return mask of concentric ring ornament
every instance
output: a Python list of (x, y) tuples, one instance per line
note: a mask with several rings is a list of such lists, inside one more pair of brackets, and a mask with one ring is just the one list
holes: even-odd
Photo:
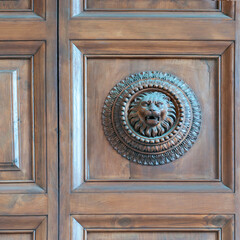
[(102, 114), (102, 122), (104, 132), (109, 142), (118, 153), (130, 161), (144, 165), (161, 165), (169, 163), (181, 157), (190, 149), (197, 139), (201, 126), (201, 108), (197, 98), (194, 92), (186, 83), (175, 76), (170, 74), (156, 71), (148, 71), (139, 73), (132, 75), (121, 81), (110, 91), (104, 103)]

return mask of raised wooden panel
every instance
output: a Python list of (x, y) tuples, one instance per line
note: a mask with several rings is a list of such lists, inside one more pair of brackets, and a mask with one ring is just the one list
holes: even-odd
[(72, 231), (71, 240), (80, 240), (84, 239), (93, 240), (102, 240), (115, 239), (120, 240), (125, 239), (129, 240), (136, 239), (178, 240), (182, 239), (187, 240), (234, 240), (234, 225), (233, 216), (229, 215), (173, 215), (169, 216), (165, 215), (90, 215), (74, 215), (71, 220)]
[[(178, 191), (185, 190), (194, 191), (234, 191), (233, 180), (234, 176), (233, 135), (234, 128), (233, 119), (234, 115), (233, 106), (233, 80), (232, 76), (233, 68), (233, 44), (229, 42), (166, 42), (162, 41), (156, 42), (126, 42), (76, 41), (72, 46), (72, 80), (71, 84), (72, 94), (71, 102), (72, 126), (72, 188), (81, 191), (92, 191), (110, 190), (116, 191), (120, 190), (131, 191), (132, 188), (153, 191), (161, 190)], [(109, 144), (103, 132), (101, 118), (103, 104), (108, 93), (114, 85), (131, 74), (150, 70), (167, 72), (177, 76), (184, 80), (195, 92), (200, 102), (202, 110), (202, 127), (198, 140), (190, 151), (179, 159), (172, 163), (160, 166), (144, 166), (130, 162), (117, 153)], [(228, 133), (222, 130), (223, 125), (228, 127)], [(185, 182), (182, 186), (179, 190), (179, 183)], [(149, 190), (150, 181), (152, 184)], [(171, 183), (163, 184), (170, 181)]]
[(119, 240), (149, 240), (147, 239), (156, 240), (182, 240), (180, 239), (189, 240), (218, 240), (218, 232), (193, 232), (195, 231), (187, 232), (157, 232), (159, 231), (153, 232), (155, 231), (147, 232), (141, 232), (135, 231), (137, 232), (91, 232), (87, 234), (87, 239), (90, 240), (112, 240), (110, 239)]
[(0, 3), (0, 11), (9, 10), (7, 11), (12, 10), (30, 10), (32, 9), (33, 1), (31, 0), (2, 0)]
[(84, 0), (84, 4), (86, 9), (89, 10), (156, 10), (192, 10), (210, 10), (219, 9), (220, 5), (218, 1), (204, 0), (201, 1), (197, 0), (190, 0), (192, 1), (184, 0), (180, 0), (176, 2), (169, 0), (165, 0), (163, 1), (159, 0), (155, 1), (141, 0), (137, 1), (137, 2), (133, 0)]
[[(187, 58), (183, 57), (159, 58), (153, 56), (145, 57), (132, 56), (132, 58), (127, 57), (119, 58), (119, 56), (111, 57), (89, 57), (85, 60), (88, 71), (86, 82), (87, 90), (86, 95), (87, 99), (86, 124), (86, 131), (87, 145), (86, 156), (87, 180), (181, 180), (204, 180), (213, 181), (219, 179), (218, 160), (218, 132), (209, 135), (210, 130), (218, 128), (218, 92), (216, 91), (218, 88), (218, 60), (206, 57), (202, 59), (198, 57), (194, 59), (194, 57)], [(102, 124), (101, 120), (97, 121), (96, 117), (101, 116), (103, 103), (112, 87), (120, 81), (129, 75), (143, 71), (151, 71), (151, 69), (155, 71), (159, 70), (165, 72), (175, 75), (184, 80), (196, 93), (202, 108), (202, 128), (198, 139), (191, 150), (179, 159), (169, 164), (158, 166), (143, 166), (139, 164), (133, 163), (121, 157), (108, 143), (102, 129)], [(208, 97), (208, 106), (204, 105), (204, 100)], [(111, 69), (110, 74), (107, 69)]]
[[(147, 12), (149, 17), (154, 16), (151, 14), (157, 13), (161, 13), (159, 14), (166, 12), (176, 16), (180, 12), (188, 14), (186, 16), (197, 17), (204, 17), (203, 13), (207, 14), (210, 17), (218, 17), (225, 18), (229, 17), (234, 18), (234, 12), (235, 4), (231, 1), (223, 1), (201, 0), (203, 1), (195, 0), (180, 0), (176, 1), (166, 0), (163, 1), (159, 0), (154, 1), (142, 0), (135, 1), (133, 0), (71, 0), (72, 4), (72, 16), (93, 16), (100, 13), (104, 13), (106, 17), (107, 16), (116, 17), (123, 12), (129, 14), (129, 16), (136, 16), (142, 12)], [(193, 14), (188, 15), (191, 11)], [(108, 15), (112, 13), (116, 15)]]
[(28, 217), (24, 216), (20, 217), (12, 216), (13, 217), (0, 216), (0, 239), (3, 240), (47, 240), (47, 221), (46, 217), (42, 216), (30, 216)]
[[(28, 117), (31, 116), (31, 91), (24, 86), (31, 86), (31, 60), (9, 60), (11, 59), (4, 60), (0, 59), (0, 100), (1, 104), (0, 109), (3, 114), (0, 120), (0, 127), (1, 131), (0, 138), (1, 139), (0, 146), (1, 159), (0, 166), (0, 170), (20, 170), (20, 143), (25, 147), (24, 154), (21, 150), (22, 155), (21, 159), (31, 159), (31, 144), (28, 139), (31, 139), (31, 119)], [(31, 169), (32, 169), (31, 162), (24, 167), (27, 168), (25, 173), (17, 178), (27, 179), (32, 178)], [(20, 124), (21, 126), (21, 130), (27, 137), (20, 139)], [(26, 81), (19, 81), (22, 79), (26, 79)], [(23, 104), (20, 106), (20, 101)], [(17, 177), (16, 172), (14, 177)]]
[(4, 19), (5, 20), (9, 18), (26, 18), (36, 19), (45, 18), (45, 0), (1, 0), (0, 3), (0, 19)]
[[(16, 50), (15, 54), (9, 50), (8, 55), (5, 55), (10, 44), (5, 44), (5, 50), (0, 52), (0, 110), (3, 113), (0, 118), (0, 147), (1, 151), (0, 162), (0, 191), (4, 183), (13, 184), (30, 184), (37, 191), (43, 192), (46, 187), (46, 129), (45, 116), (46, 112), (45, 105), (45, 46), (43, 42), (38, 42), (36, 46), (30, 44), (31, 54), (26, 51), (21, 55)], [(17, 46), (17, 43), (12, 43), (13, 48)]]
[(4, 71), (4, 70), (0, 72), (1, 77), (0, 86), (1, 92), (0, 97), (0, 101), (1, 105), (0, 107), (2, 114), (5, 118), (1, 118), (0, 123), (1, 134), (0, 153), (2, 160), (0, 163), (0, 169), (15, 168), (19, 168), (19, 141), (18, 120), (19, 116), (18, 115), (19, 110), (18, 107), (18, 94), (19, 96), (17, 85), (18, 85), (17, 76), (17, 71)]
[(34, 233), (32, 232), (24, 232), (26, 231), (20, 232), (17, 231), (13, 232), (0, 232), (0, 239), (3, 240), (34, 240)]

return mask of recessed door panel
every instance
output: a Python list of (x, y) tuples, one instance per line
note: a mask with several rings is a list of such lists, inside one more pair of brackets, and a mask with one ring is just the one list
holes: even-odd
[(78, 240), (86, 239), (93, 240), (108, 240), (112, 239), (120, 240), (124, 239), (131, 240), (136, 239), (141, 240), (145, 239), (168, 240), (221, 240), (219, 239), (233, 240), (234, 232), (233, 228), (234, 224), (232, 216), (228, 215), (152, 215), (122, 215), (117, 216), (111, 215), (96, 215), (90, 216), (84, 215), (82, 216), (74, 215), (71, 220), (71, 240)]
[(183, 239), (188, 240), (218, 240), (219, 238), (217, 237), (218, 233), (214, 232), (206, 233), (202, 232), (190, 232), (186, 233), (180, 232), (143, 232), (123, 233), (115, 232), (117, 233), (111, 232), (91, 232), (90, 234), (89, 232), (87, 239), (92, 240), (108, 240), (112, 239), (117, 240), (136, 240), (150, 239), (155, 240), (179, 240)]
[[(31, 91), (32, 82), (31, 75), (31, 60), (0, 60), (1, 68), (1, 75), (0, 79), (1, 87), (1, 112), (3, 113), (1, 119), (1, 161), (1, 170), (20, 170), (20, 166), (26, 168), (25, 172), (17, 180), (24, 179), (32, 180), (32, 175), (31, 171), (32, 167), (32, 146), (31, 142), (32, 136), (32, 122), (31, 115), (32, 117), (31, 100), (32, 102)], [(12, 180), (13, 180), (10, 175), (8, 179), (6, 175), (6, 180)], [(17, 177), (18, 171), (13, 174)], [(4, 180), (3, 174), (1, 179)], [(21, 150), (25, 147), (25, 151)], [(25, 160), (27, 163), (23, 164)]]
[[(140, 43), (135, 43), (135, 50), (131, 49), (132, 42), (127, 43), (116, 50), (113, 42), (94, 42), (96, 48), (92, 51), (92, 42), (75, 42), (72, 46), (72, 78), (71, 107), (73, 133), (72, 158), (72, 179), (73, 189), (81, 189), (81, 184), (88, 183), (93, 185), (105, 180), (105, 187), (111, 182), (127, 184), (134, 181), (149, 182), (157, 181), (162, 183), (171, 182), (188, 184), (192, 182), (206, 187), (210, 181), (215, 187), (215, 191), (219, 191), (218, 187), (225, 186), (233, 191), (233, 175), (228, 170), (233, 168), (233, 157), (231, 147), (233, 143), (231, 139), (227, 140), (228, 135), (233, 127), (233, 87), (230, 72), (233, 67), (233, 57), (232, 52), (235, 46), (230, 42), (222, 42), (213, 50), (214, 43), (198, 42), (186, 44), (182, 42), (175, 42), (175, 46), (166, 51), (165, 44), (171, 46), (171, 42)], [(147, 135), (148, 129), (155, 129), (145, 127), (147, 123), (141, 120), (141, 115), (137, 114), (135, 122), (139, 123), (138, 129), (134, 129), (135, 126), (127, 125), (121, 132), (117, 130), (117, 125), (112, 126), (108, 122), (115, 121), (120, 124), (122, 118), (121, 113), (115, 113), (112, 107), (118, 104), (117, 99), (121, 99), (126, 82), (135, 81), (138, 90), (146, 88), (144, 81), (152, 81), (153, 86), (158, 71), (160, 84), (162, 75), (163, 81), (172, 81), (168, 88), (164, 82), (165, 90), (156, 90), (161, 92), (168, 89), (171, 96), (174, 83), (181, 82), (185, 88), (189, 88), (194, 96), (193, 104), (200, 106), (194, 110), (189, 108), (190, 113), (185, 119), (197, 126), (197, 130), (178, 127), (180, 135), (174, 135), (175, 124), (173, 119), (172, 127), (165, 128), (164, 132), (157, 132), (159, 136)], [(183, 100), (181, 107), (186, 108), (190, 100)], [(196, 49), (194, 44), (201, 46), (207, 45), (202, 50)], [(176, 125), (179, 113), (176, 105)], [(223, 127), (225, 123), (228, 127), (228, 134)], [(142, 76), (142, 80), (134, 80), (134, 79)], [(179, 84), (176, 94), (181, 90)], [(137, 85), (142, 81), (143, 86)], [(168, 80), (164, 74), (169, 75)], [(191, 142), (185, 142), (190, 138)], [(224, 89), (227, 84), (228, 90)], [(133, 129), (130, 133), (128, 128)], [(115, 94), (114, 85), (117, 90)], [(179, 55), (183, 52), (187, 54)], [(182, 45), (182, 49), (178, 48)]]
[(33, 240), (34, 238), (33, 233), (27, 233), (21, 232), (23, 233), (19, 233), (15, 232), (17, 233), (0, 233), (0, 239), (13, 240)]
[[(10, 184), (12, 187), (14, 183), (22, 184), (26, 184), (33, 187), (34, 191), (44, 192), (46, 188), (46, 122), (46, 116), (45, 99), (46, 95), (45, 88), (45, 80), (44, 76), (45, 66), (44, 67), (45, 46), (44, 42), (29, 42), (29, 48), (25, 49), (17, 45), (17, 42), (11, 44), (5, 44), (1, 42), (2, 47), (5, 47), (5, 51), (10, 52), (10, 47), (16, 47), (15, 52), (16, 55), (22, 50), (22, 56), (4, 56), (3, 53), (0, 62), (0, 72), (1, 96), (1, 112), (3, 113), (0, 118), (1, 125), (1, 151), (2, 151), (0, 164), (1, 170), (1, 174), (0, 178), (1, 184)], [(31, 53), (34, 56), (28, 55), (23, 56), (24, 53), (27, 54)], [(38, 70), (42, 74), (37, 74)]]
[(17, 0), (9, 1), (4, 0), (0, 2), (0, 7), (1, 11), (6, 10), (16, 10), (14, 11), (19, 10), (17, 11), (22, 10), (31, 10), (32, 6), (32, 0)]
[[(86, 156), (88, 171), (87, 179), (106, 179), (112, 180), (127, 179), (147, 179), (154, 180), (159, 179), (174, 180), (178, 179), (187, 180), (209, 180), (218, 179), (218, 121), (218, 76), (218, 63), (216, 59), (182, 58), (173, 57), (169, 59), (167, 58), (140, 58), (136, 57), (119, 59), (118, 55), (116, 58), (88, 58), (87, 63), (88, 74), (87, 83), (87, 117), (86, 121), (87, 125), (87, 149)], [(126, 160), (114, 150), (107, 141), (102, 130), (102, 122), (100, 118), (104, 101), (112, 87), (129, 75), (141, 72), (152, 71), (158, 70), (175, 75), (184, 80), (195, 92), (202, 106), (202, 116), (203, 126), (200, 132), (199, 138), (189, 152), (180, 158), (171, 163), (160, 166), (145, 166)], [(207, 106), (203, 103), (205, 98), (208, 98)], [(212, 129), (216, 129), (210, 136), (209, 133)], [(195, 154), (199, 152), (202, 154)]]
[(136, 0), (71, 0), (71, 12), (73, 17), (96, 16), (99, 14), (109, 14), (112, 16), (120, 15), (123, 13), (129, 16), (137, 15), (141, 16), (142, 13), (146, 14), (150, 17), (163, 14), (167, 12), (173, 16), (184, 16), (180, 14), (184, 14), (187, 16), (204, 18), (204, 14), (210, 17), (234, 18), (235, 4), (231, 1), (221, 1), (201, 0), (203, 1), (195, 0), (180, 0), (176, 1), (166, 0), (163, 1), (159, 0), (154, 1), (142, 0), (134, 1)]
[(1, 1), (0, 2), (0, 19), (5, 19), (6, 17), (9, 19), (15, 19), (13, 18), (22, 19), (27, 18), (32, 20), (35, 19), (40, 19), (38, 20), (45, 18), (46, 14), (46, 8), (45, 10), (46, 4), (45, 0), (3, 0)]
[(105, 1), (93, 0), (85, 0), (85, 5), (88, 10), (156, 10), (210, 10), (215, 10), (219, 9), (219, 2), (215, 1), (207, 0), (202, 1), (194, 0), (190, 1), (182, 0), (175, 2), (169, 0), (161, 1), (150, 1), (142, 0), (135, 2), (137, 1), (131, 0), (122, 0), (124, 1), (116, 0), (111, 1), (109, 0)]

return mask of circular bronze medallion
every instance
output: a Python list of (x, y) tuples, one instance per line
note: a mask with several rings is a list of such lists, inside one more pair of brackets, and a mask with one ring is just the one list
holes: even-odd
[(156, 71), (150, 71), (136, 74), (130, 76), (118, 83), (109, 93), (105, 101), (102, 114), (102, 120), (105, 135), (112, 146), (119, 154), (131, 161), (145, 165), (162, 165), (173, 161), (177, 159), (190, 149), (196, 140), (200, 130), (201, 124), (201, 110), (200, 105), (194, 93), (187, 84), (178, 78), (170, 74)]

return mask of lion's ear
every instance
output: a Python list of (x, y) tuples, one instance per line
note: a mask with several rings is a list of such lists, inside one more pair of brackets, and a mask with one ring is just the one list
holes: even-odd
[(141, 100), (141, 97), (136, 97), (134, 100), (135, 103)]

